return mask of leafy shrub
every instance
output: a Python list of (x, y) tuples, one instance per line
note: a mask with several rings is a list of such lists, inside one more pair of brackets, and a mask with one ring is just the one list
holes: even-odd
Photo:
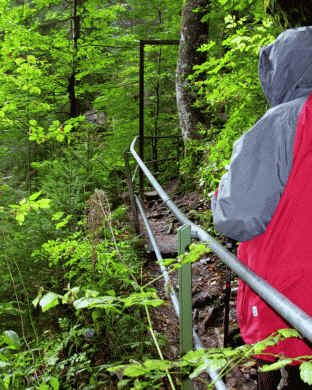
[(269, 18), (265, 18), (261, 21), (254, 18), (252, 22), (245, 17), (239, 19), (228, 14), (224, 19), (225, 26), (222, 44), (224, 53), (220, 54), (220, 49), (214, 40), (203, 45), (199, 50), (208, 54), (208, 60), (202, 64), (195, 67), (195, 71), (192, 77), (200, 95), (196, 104), (211, 113), (211, 121), (210, 128), (204, 136), (200, 146), (203, 157), (197, 176), (198, 183), (203, 189), (205, 195), (217, 187), (217, 183), (224, 172), (224, 168), (229, 162), (234, 141), (253, 125), (265, 111), (268, 107), (260, 86), (257, 73), (259, 49), (273, 41), (280, 30)]

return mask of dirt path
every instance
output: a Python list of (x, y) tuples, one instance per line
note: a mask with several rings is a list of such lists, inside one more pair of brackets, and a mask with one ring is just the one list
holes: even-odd
[[(209, 253), (192, 265), (193, 325), (206, 348), (223, 347), (224, 294), (226, 266), (213, 254)], [(176, 257), (176, 230), (180, 226), (176, 220), (165, 207), (154, 192), (147, 193), (145, 205), (148, 219), (154, 233), (163, 257)], [(167, 359), (179, 359), (179, 338), (178, 321), (170, 301), (164, 290), (164, 283), (162, 278), (153, 284), (166, 304), (151, 310), (154, 328), (163, 340), (163, 353)], [(254, 367), (246, 369), (240, 367), (233, 370), (226, 378), (226, 385), (228, 390), (256, 390), (256, 372)], [(171, 195), (173, 200), (182, 211), (192, 210), (192, 215), (199, 215), (208, 209), (197, 193), (190, 194), (177, 196)], [(238, 329), (235, 306), (237, 287), (237, 279), (232, 276), (232, 292), (230, 302), (230, 329), (233, 335), (237, 335)], [(148, 279), (152, 280), (160, 274), (160, 269), (147, 238), (146, 239), (146, 248), (149, 258), (145, 271)], [(174, 288), (178, 291), (177, 274), (170, 274)], [(197, 385), (197, 389), (206, 389), (204, 385)], [(145, 230), (141, 221), (141, 231)], [(236, 338), (232, 338), (233, 345)], [(198, 220), (193, 221), (199, 224)]]

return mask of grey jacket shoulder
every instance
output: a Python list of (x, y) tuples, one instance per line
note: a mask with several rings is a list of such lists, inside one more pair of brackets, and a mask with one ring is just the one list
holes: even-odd
[(299, 114), (308, 96), (306, 96), (276, 106), (271, 109), (247, 132), (235, 142), (229, 168), (221, 180), (217, 196), (212, 198), (211, 206), (216, 230), (224, 235), (239, 241), (246, 241), (264, 232), (271, 220), (287, 182), (291, 170), (293, 157), (293, 147)]

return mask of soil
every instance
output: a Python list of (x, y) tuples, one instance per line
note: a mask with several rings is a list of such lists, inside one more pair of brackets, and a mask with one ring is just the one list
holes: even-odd
[[(206, 348), (223, 347), (224, 333), (223, 335), (225, 284), (226, 267), (213, 253), (209, 253), (192, 265), (193, 326)], [(159, 199), (156, 193), (152, 191), (146, 193), (144, 204), (147, 216), (160, 250), (164, 258), (175, 258), (177, 254), (177, 229), (180, 225)], [(179, 331), (177, 318), (170, 300), (165, 292), (163, 278), (152, 284), (157, 289), (159, 297), (165, 301), (164, 305), (151, 309), (153, 327), (163, 341), (162, 351), (166, 359), (175, 360), (179, 358)], [(227, 390), (256, 390), (256, 371), (255, 366), (242, 366), (233, 369), (225, 378)], [(209, 208), (209, 204), (205, 204), (198, 193), (194, 192), (186, 195), (170, 195), (176, 205), (196, 223), (201, 224), (196, 217), (204, 214)], [(230, 346), (239, 346), (239, 331), (237, 321), (235, 304), (238, 286), (237, 278), (232, 274), (231, 279), (231, 289), (229, 318), (230, 340)], [(145, 248), (148, 261), (145, 267), (146, 282), (155, 279), (160, 273), (160, 268), (157, 262), (143, 225), (140, 219), (141, 231), (145, 236)], [(178, 292), (177, 274), (173, 272), (170, 276), (174, 289)], [(208, 388), (196, 380), (193, 388), (199, 390)]]

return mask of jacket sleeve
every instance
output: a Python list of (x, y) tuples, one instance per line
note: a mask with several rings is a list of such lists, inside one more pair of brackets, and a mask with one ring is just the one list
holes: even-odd
[(296, 127), (297, 114), (292, 116), (288, 109), (274, 108), (269, 111), (253, 128), (246, 133), (235, 143), (229, 168), (222, 178), (216, 196), (213, 196), (211, 204), (215, 229), (226, 236), (239, 241), (246, 241), (264, 232), (276, 209), (285, 186), (291, 169), (293, 144)]

